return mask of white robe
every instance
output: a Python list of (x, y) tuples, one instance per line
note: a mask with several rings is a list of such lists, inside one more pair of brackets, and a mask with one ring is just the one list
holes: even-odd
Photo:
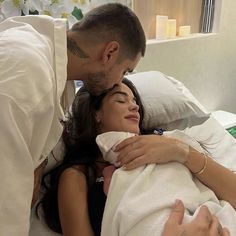
[(34, 173), (34, 169), (42, 162), (57, 143), (61, 135), (63, 127), (60, 121), (65, 117), (60, 105), (60, 98), (64, 89), (66, 81), (67, 71), (66, 20), (60, 19), (56, 19), (46, 16), (27, 16), (25, 17), (16, 17), (10, 18), (0, 24), (0, 106), (1, 110), (0, 127), (0, 150), (1, 154), (0, 175), (0, 235), (13, 236), (19, 235), (24, 236), (28, 235), (29, 227), (30, 209), (33, 189)]

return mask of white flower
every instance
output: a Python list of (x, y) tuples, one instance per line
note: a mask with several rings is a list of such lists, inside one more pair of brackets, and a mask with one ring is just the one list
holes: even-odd
[(30, 1), (29, 8), (30, 6), (30, 11), (33, 12), (37, 10), (38, 12), (42, 10), (43, 3), (41, 2), (43, 1), (37, 0), (28, 0)]
[(72, 13), (75, 7), (77, 7), (77, 8), (81, 9), (82, 12), (85, 13), (89, 10), (90, 10), (90, 1), (88, 0), (67, 0), (66, 2), (65, 0), (65, 5), (68, 11)]
[(0, 12), (0, 22), (2, 22), (5, 18)]
[(29, 13), (29, 4), (28, 0), (4, 0), (1, 4), (1, 11), (2, 15), (6, 18), (13, 16), (18, 16), (22, 15), (22, 12), (24, 15), (28, 15)]
[[(69, 24), (69, 28), (70, 27), (79, 20), (75, 17), (74, 12), (74, 11), (80, 11), (77, 9), (80, 9), (83, 13), (87, 11), (89, 6), (89, 1), (87, 0), (70, 0), (58, 1), (54, 0), (52, 4), (51, 5), (51, 13), (53, 17), (57, 17), (66, 18)], [(79, 15), (81, 15), (77, 12), (77, 16)]]
[(12, 16), (16, 16), (32, 14), (47, 15), (51, 16), (55, 18), (65, 18), (68, 20), (69, 26), (71, 26), (78, 21), (80, 17), (96, 5), (100, 5), (104, 3), (109, 2), (108, 0), (91, 0), (93, 1), (87, 0), (0, 0), (0, 23), (4, 19)]

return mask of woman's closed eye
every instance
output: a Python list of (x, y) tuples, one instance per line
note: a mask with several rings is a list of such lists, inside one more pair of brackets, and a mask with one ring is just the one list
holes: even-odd
[(126, 103), (127, 101), (127, 99), (125, 95), (121, 94), (117, 94), (114, 96), (114, 100), (117, 102), (122, 103)]
[(116, 102), (121, 103), (126, 103), (126, 101), (124, 100), (116, 100)]
[(121, 92), (117, 92), (114, 97), (114, 99), (116, 102), (123, 103), (127, 103), (131, 102), (132, 99), (132, 102), (136, 104), (136, 98), (131, 98), (133, 99), (129, 98), (129, 96), (125, 93)]

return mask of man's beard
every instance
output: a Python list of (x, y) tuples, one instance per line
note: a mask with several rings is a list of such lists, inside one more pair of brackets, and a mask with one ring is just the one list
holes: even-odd
[(92, 95), (96, 95), (96, 96), (107, 91), (112, 88), (108, 88), (106, 74), (103, 72), (98, 72), (96, 73), (91, 73), (87, 75), (86, 81), (84, 81), (84, 86)]

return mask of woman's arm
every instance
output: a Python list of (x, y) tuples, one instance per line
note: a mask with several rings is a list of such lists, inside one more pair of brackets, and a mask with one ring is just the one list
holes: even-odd
[[(187, 149), (181, 145), (181, 142), (175, 139), (163, 136), (155, 135), (142, 135), (140, 136), (136, 136), (127, 139), (117, 146), (116, 151), (121, 151), (117, 158), (120, 165), (125, 167), (125, 169), (130, 170), (149, 163), (165, 163), (175, 161), (185, 164), (191, 172), (195, 173), (201, 171), (205, 164), (205, 156), (192, 148)], [(219, 164), (209, 157), (207, 157), (207, 166), (201, 174), (196, 174), (196, 177), (203, 183), (213, 190), (219, 199), (227, 200), (236, 210), (236, 175), (228, 169)]]
[(94, 235), (89, 219), (87, 197), (87, 184), (86, 177), (83, 172), (74, 168), (67, 168), (62, 174), (59, 181), (58, 198), (59, 215), (62, 229), (64, 236), (76, 236), (80, 235), (87, 236), (94, 236)]
[[(198, 173), (199, 171), (203, 170), (203, 172), (199, 174), (194, 174), (198, 179), (212, 190), (213, 190), (219, 199), (227, 200), (236, 210), (236, 174), (223, 166), (216, 162), (210, 157), (204, 157), (204, 154), (200, 153), (192, 148), (190, 148), (189, 154), (185, 163), (185, 165), (190, 171), (194, 173)], [(207, 160), (204, 159), (207, 158)]]

